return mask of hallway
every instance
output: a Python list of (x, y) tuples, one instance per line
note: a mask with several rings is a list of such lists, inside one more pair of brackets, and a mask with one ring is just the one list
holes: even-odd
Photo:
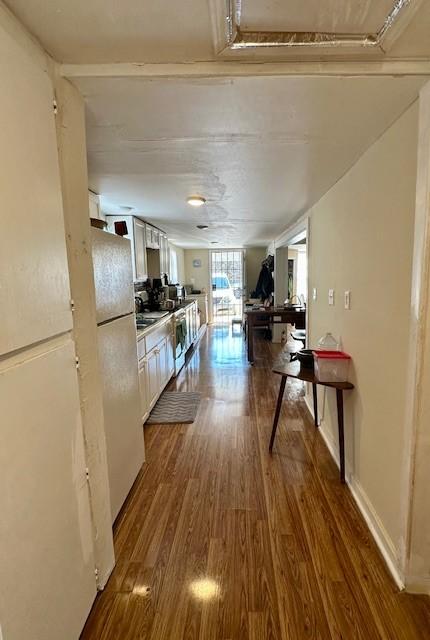
[(203, 338), (199, 348), (171, 388), (201, 391), (202, 398), (196, 423), (188, 425), (145, 426), (147, 461), (115, 525), (116, 568), (104, 592), (98, 595), (81, 640), (256, 640), (353, 639), (416, 640), (430, 637), (430, 600), (398, 592), (347, 488), (340, 485), (337, 469), (307, 414), (299, 385), (288, 385), (289, 406), (284, 403), (273, 459), (268, 453), (268, 444), (279, 379), (271, 373), (271, 363), (278, 347), (262, 340), (256, 343), (256, 366), (248, 366), (241, 332), (233, 338), (226, 327), (212, 327)]

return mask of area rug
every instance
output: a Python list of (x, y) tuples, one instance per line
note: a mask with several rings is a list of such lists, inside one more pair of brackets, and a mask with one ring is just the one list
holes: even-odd
[(197, 392), (176, 392), (164, 391), (152, 410), (146, 424), (153, 424), (184, 423), (191, 423), (195, 421), (201, 397), (201, 394)]

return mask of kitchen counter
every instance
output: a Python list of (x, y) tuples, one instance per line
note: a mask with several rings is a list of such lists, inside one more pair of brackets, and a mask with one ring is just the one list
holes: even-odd
[(140, 341), (144, 337), (162, 326), (167, 322), (171, 320), (171, 318), (177, 311), (185, 309), (194, 303), (196, 299), (190, 298), (185, 301), (172, 310), (168, 310), (168, 314), (157, 320), (153, 323), (146, 326), (137, 328), (137, 340)]

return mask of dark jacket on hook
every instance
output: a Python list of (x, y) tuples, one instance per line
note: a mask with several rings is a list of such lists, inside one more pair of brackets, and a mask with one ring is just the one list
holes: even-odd
[(263, 301), (268, 299), (274, 291), (274, 283), (272, 275), (273, 261), (273, 256), (269, 256), (265, 261), (263, 261), (255, 292), (252, 293), (252, 297), (259, 298)]

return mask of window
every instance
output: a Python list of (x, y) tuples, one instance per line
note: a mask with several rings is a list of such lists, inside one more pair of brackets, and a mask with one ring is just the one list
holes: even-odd
[(171, 246), (170, 248), (170, 282), (174, 284), (179, 283), (178, 264), (178, 258), (177, 253)]

